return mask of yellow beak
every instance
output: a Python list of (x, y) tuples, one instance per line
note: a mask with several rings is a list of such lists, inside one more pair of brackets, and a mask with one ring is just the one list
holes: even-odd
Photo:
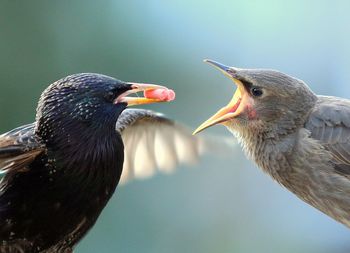
[(196, 134), (211, 126), (218, 124), (223, 124), (227, 121), (236, 117), (242, 113), (246, 107), (247, 104), (251, 104), (253, 102), (251, 98), (247, 93), (243, 84), (240, 80), (234, 78), (232, 74), (236, 72), (237, 69), (229, 67), (214, 61), (210, 60), (204, 60), (218, 69), (231, 79), (237, 85), (237, 89), (234, 94), (232, 99), (226, 106), (222, 108), (211, 117), (199, 126), (192, 134)]
[(115, 103), (127, 103), (127, 107), (132, 106), (144, 104), (148, 104), (164, 102), (169, 102), (174, 99), (163, 99), (155, 97), (154, 98), (140, 97), (129, 97), (128, 95), (137, 93), (138, 92), (142, 92), (158, 90), (165, 90), (170, 91), (167, 87), (159, 85), (151, 84), (139, 83), (129, 82), (127, 83), (131, 85), (131, 89), (120, 95), (115, 101)]

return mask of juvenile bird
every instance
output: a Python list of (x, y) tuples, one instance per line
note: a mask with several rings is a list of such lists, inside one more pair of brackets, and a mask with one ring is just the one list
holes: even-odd
[(261, 169), (304, 201), (350, 228), (350, 100), (336, 97), (315, 95), (303, 81), (274, 70), (258, 69), (244, 69), (229, 67), (211, 60), (206, 60), (225, 74), (237, 85), (237, 89), (231, 101), (196, 129), (195, 134), (215, 124), (223, 124), (239, 139), (248, 156), (253, 159)]
[[(73, 247), (87, 232), (92, 227), (115, 190), (123, 170), (123, 180), (151, 175), (157, 169), (169, 171), (179, 162), (188, 162), (196, 158), (201, 151), (199, 140), (194, 138), (182, 127), (161, 115), (147, 110), (126, 108), (133, 105), (169, 101), (174, 98), (174, 93), (163, 86), (125, 82), (99, 74), (83, 73), (66, 77), (51, 84), (42, 94), (38, 104), (35, 123), (19, 127), (0, 136), (0, 171), (4, 174), (0, 182), (0, 252), (72, 252)], [(143, 91), (146, 97), (132, 97), (127, 95)]]

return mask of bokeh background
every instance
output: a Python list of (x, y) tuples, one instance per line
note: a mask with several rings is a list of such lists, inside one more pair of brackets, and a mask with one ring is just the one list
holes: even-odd
[[(316, 93), (340, 96), (350, 98), (350, 28), (349, 1), (285, 1), (181, 0), (173, 1), (151, 0), (82, 0), (40, 1), (0, 0), (0, 127), (1, 133), (34, 120), (36, 103), (41, 92), (48, 84), (66, 75), (79, 72), (99, 72), (129, 81), (150, 82), (168, 85), (177, 90), (177, 100), (170, 104), (154, 105), (150, 107), (194, 128), (229, 100), (234, 89), (230, 81), (214, 69), (202, 63), (202, 59), (211, 58), (233, 66), (275, 68), (305, 80)], [(301, 201), (271, 180), (246, 159), (238, 146), (228, 158), (204, 157), (198, 165), (192, 168), (184, 166), (172, 175), (158, 175), (146, 181), (136, 181), (119, 188), (95, 226), (77, 248), (76, 253), (114, 252), (143, 253), (159, 252), (244, 253), (258, 252), (263, 253), (343, 253), (350, 252), (350, 230), (339, 224)], [(214, 134), (230, 135), (221, 126), (207, 130)]]

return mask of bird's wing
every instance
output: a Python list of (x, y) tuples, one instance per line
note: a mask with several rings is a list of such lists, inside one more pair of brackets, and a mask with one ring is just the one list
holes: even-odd
[(319, 96), (319, 100), (314, 109), (311, 113), (305, 127), (311, 131), (311, 137), (320, 141), (326, 149), (330, 151), (333, 157), (334, 167), (337, 172), (345, 176), (350, 177), (350, 102), (349, 100), (332, 97)]
[(19, 127), (1, 135), (0, 136), (0, 173), (8, 171), (21, 170), (25, 170), (27, 165), (33, 161), (37, 155), (43, 151), (43, 147), (35, 140), (34, 135), (34, 123), (30, 124)]
[(121, 134), (124, 144), (125, 155), (124, 164), (121, 182), (125, 182), (131, 179), (138, 178), (146, 178), (151, 176), (158, 171), (165, 172), (172, 172), (179, 163), (195, 163), (200, 155), (206, 148), (207, 143), (204, 139), (192, 135), (190, 131), (184, 127), (168, 119), (162, 115), (148, 110), (136, 109), (127, 109), (119, 117), (116, 127)]

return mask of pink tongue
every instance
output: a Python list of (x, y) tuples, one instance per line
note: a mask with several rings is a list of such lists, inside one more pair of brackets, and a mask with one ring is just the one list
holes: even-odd
[(152, 90), (148, 90), (144, 91), (144, 96), (145, 98), (154, 99), (158, 99), (162, 101), (171, 101), (175, 99), (175, 93), (173, 90), (169, 89), (154, 89)]

